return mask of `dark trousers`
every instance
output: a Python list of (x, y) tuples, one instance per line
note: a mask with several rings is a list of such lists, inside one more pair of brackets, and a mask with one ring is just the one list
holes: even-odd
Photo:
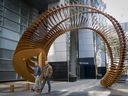
[(47, 78), (44, 78), (43, 83), (41, 87), (41, 89), (42, 91), (47, 81), (48, 87), (48, 92), (52, 91), (51, 90), (50, 78), (49, 77), (45, 77)]

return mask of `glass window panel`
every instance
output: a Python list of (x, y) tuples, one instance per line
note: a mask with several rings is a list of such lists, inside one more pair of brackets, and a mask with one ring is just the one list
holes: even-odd
[(3, 12), (4, 11), (0, 10), (0, 16), (3, 16)]
[(0, 26), (4, 25), (3, 24), (3, 18), (4, 17), (0, 16)]
[(66, 43), (55, 43), (55, 46), (54, 47), (56, 52), (63, 51), (67, 52), (66, 51)]
[(39, 14), (33, 13), (33, 17), (37, 17), (38, 15)]
[(19, 22), (23, 25), (27, 25), (27, 23), (28, 23), (26, 18), (21, 17), (21, 22)]
[(85, 51), (80, 51), (79, 54), (80, 59), (81, 58), (90, 57), (94, 57), (94, 50), (85, 50), (87, 51), (83, 50)]
[(2, 21), (0, 21), (0, 27), (2, 25)]
[(21, 0), (4, 0), (6, 4), (6, 2), (13, 4), (17, 4), (18, 7), (20, 2), (19, 1)]
[(0, 0), (0, 5), (3, 5), (3, 0)]
[(8, 30), (4, 28), (3, 29), (3, 30), (0, 34), (1, 37), (4, 37), (9, 39), (18, 41), (19, 39), (20, 38), (18, 33)]
[(66, 52), (55, 52), (55, 61), (65, 61), (66, 59)]
[(14, 22), (7, 19), (4, 19), (4, 27), (10, 29), (11, 30), (15, 30), (13, 31), (19, 32), (20, 28), (20, 25)]
[(29, 16), (28, 25), (31, 25), (32, 23), (32, 19), (31, 15)]
[(31, 20), (28, 25), (29, 27), (32, 23), (32, 22)]
[(28, 18), (28, 12), (25, 10), (21, 9), (21, 15), (25, 17), (26, 18)]
[(0, 81), (15, 80), (16, 78), (16, 74), (14, 70), (14, 72), (12, 71), (2, 71), (4, 72), (0, 72)]
[(0, 48), (0, 58), (12, 59), (13, 53), (15, 51), (4, 49)]
[(29, 14), (29, 9), (28, 5), (22, 4), (21, 5), (21, 15), (25, 17), (26, 18), (28, 18)]
[(125, 31), (128, 31), (128, 23), (125, 23)]
[(3, 71), (13, 71), (14, 70), (12, 65), (12, 61), (8, 60), (0, 60), (0, 70)]
[(0, 5), (0, 10), (3, 11), (3, 6)]
[(2, 15), (1, 17), (0, 15), (0, 21), (4, 20), (3, 19)]
[(33, 21), (36, 17), (37, 19), (37, 15), (38, 17), (39, 15), (33, 12), (30, 12), (29, 16), (30, 14), (29, 19)]
[(22, 32), (23, 34), (26, 29), (26, 27), (22, 25), (21, 24), (20, 30), (21, 34)]
[(2, 32), (2, 27), (0, 27), (0, 32)]
[(4, 12), (5, 17), (9, 19), (18, 23), (19, 23), (19, 16), (12, 12), (7, 9), (5, 9), (5, 14)]
[(6, 7), (11, 10), (12, 10), (17, 13), (19, 13), (19, 1), (21, 0), (5, 0), (5, 5), (4, 3), (5, 7)]
[(14, 50), (16, 48), (17, 42), (15, 42), (1, 38), (0, 39), (0, 48), (6, 48), (4, 49)]
[(32, 16), (32, 21), (34, 21), (37, 17), (36, 16)]
[(34, 14), (38, 15), (38, 10), (34, 8), (33, 11)]

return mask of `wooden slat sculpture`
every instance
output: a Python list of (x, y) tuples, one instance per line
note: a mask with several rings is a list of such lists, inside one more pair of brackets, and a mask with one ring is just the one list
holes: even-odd
[[(64, 4), (66, 5), (62, 5), (49, 9), (40, 15), (24, 33), (18, 44), (14, 54), (13, 61), (13, 65), (17, 73), (23, 77), (25, 79), (33, 82), (34, 80), (33, 73), (33, 69), (32, 69), (34, 65), (31, 61), (31, 60), (34, 56), (38, 56), (39, 65), (44, 67), (44, 62), (47, 58), (48, 52), (51, 45), (57, 37), (61, 35), (66, 32), (73, 32), (73, 30), (80, 29), (87, 29), (97, 33), (105, 43), (107, 50), (108, 53), (110, 57), (110, 62), (109, 66), (105, 75), (101, 80), (101, 85), (105, 86), (106, 87), (111, 86), (118, 79), (122, 72), (124, 67), (124, 62), (126, 50), (126, 46), (125, 37), (124, 33), (120, 25), (115, 18), (114, 18), (108, 14), (101, 11), (92, 7), (87, 6), (80, 4)], [(113, 36), (114, 37), (118, 45), (118, 47), (113, 47), (112, 40)], [(105, 22), (109, 22), (109, 25)]]

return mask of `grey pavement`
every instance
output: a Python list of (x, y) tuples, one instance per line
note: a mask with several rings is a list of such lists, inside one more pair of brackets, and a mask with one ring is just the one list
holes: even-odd
[[(58, 82), (52, 81), (52, 90), (50, 94), (47, 94), (47, 83), (43, 91), (42, 90), (42, 94), (38, 96), (128, 96), (128, 82), (119, 83), (115, 83), (114, 85), (109, 88), (105, 88), (100, 85), (99, 80), (93, 79), (85, 79), (83, 80), (79, 80), (75, 82)], [(16, 92), (10, 92), (8, 87), (9, 87), (10, 82), (8, 83), (0, 83), (0, 96), (34, 96), (35, 93), (34, 93), (29, 90), (25, 90), (25, 86), (26, 82), (14, 82), (15, 86), (17, 86), (16, 90), (14, 91)], [(32, 82), (31, 85), (32, 87)]]

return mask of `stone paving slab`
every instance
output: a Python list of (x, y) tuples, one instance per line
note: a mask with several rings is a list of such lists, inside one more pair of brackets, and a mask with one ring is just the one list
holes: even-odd
[[(106, 88), (102, 87), (99, 83), (99, 80), (95, 80), (91, 79), (91, 80), (86, 79), (84, 80), (79, 80), (76, 82), (52, 82), (52, 90), (50, 94), (47, 94), (47, 86), (45, 86), (44, 90), (43, 90), (41, 95), (37, 95), (40, 96), (128, 96), (128, 82), (122, 83), (115, 83), (112, 87), (108, 88)], [(19, 83), (19, 86), (22, 86), (21, 87), (17, 88), (13, 94), (13, 92), (9, 92), (8, 88), (7, 88), (4, 90), (1, 89), (5, 87), (6, 86), (8, 85), (6, 84), (0, 84), (0, 96), (35, 96), (34, 93), (29, 90), (28, 91), (24, 90), (23, 85), (24, 86), (26, 82), (22, 82), (20, 83), (21, 82), (17, 83), (15, 83), (15, 85), (17, 84), (18, 87), (18, 85)]]

